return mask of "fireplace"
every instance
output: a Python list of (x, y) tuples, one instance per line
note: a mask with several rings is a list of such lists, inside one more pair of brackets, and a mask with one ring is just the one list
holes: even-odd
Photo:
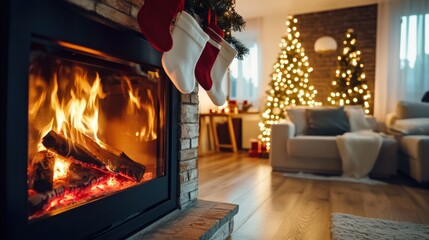
[(4, 203), (1, 207), (2, 213), (2, 237), (13, 239), (81, 239), (85, 238), (116, 239), (123, 237), (149, 224), (177, 208), (177, 159), (179, 95), (163, 71), (160, 61), (162, 55), (153, 49), (137, 32), (122, 27), (62, 1), (41, 0), (37, 1), (5, 1), (4, 6), (10, 42), (1, 48), (7, 52), (2, 69), (2, 96), (5, 101), (1, 110), (6, 113), (2, 149), (1, 184)]

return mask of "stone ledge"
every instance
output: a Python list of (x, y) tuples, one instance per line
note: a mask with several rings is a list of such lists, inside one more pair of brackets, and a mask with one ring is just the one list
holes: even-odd
[(200, 200), (196, 200), (195, 204), (185, 209), (177, 210), (163, 218), (159, 221), (130, 237), (128, 240), (161, 239), (181, 239), (185, 240), (204, 239), (208, 239), (212, 240), (216, 239), (226, 239), (231, 233), (233, 229), (233, 218), (238, 212), (238, 205), (234, 204), (225, 203)]

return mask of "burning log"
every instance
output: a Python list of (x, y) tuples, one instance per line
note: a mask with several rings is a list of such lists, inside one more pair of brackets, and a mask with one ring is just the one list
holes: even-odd
[(108, 174), (98, 171), (95, 169), (86, 168), (80, 165), (81, 164), (71, 163), (68, 169), (67, 178), (67, 182), (63, 185), (69, 190), (79, 189), (91, 186), (106, 179), (110, 177), (110, 174)]
[(51, 150), (62, 156), (66, 157), (70, 156), (86, 165), (90, 167), (96, 168), (103, 171), (108, 171), (105, 164), (98, 160), (95, 155), (90, 152), (82, 146), (80, 144), (76, 143), (73, 145), (68, 142), (63, 136), (56, 133), (56, 132), (52, 130), (43, 137), (42, 143), (46, 148)]
[[(38, 193), (42, 193), (63, 187), (69, 190), (77, 188), (81, 188), (92, 185), (103, 180), (113, 176), (112, 174), (103, 172), (93, 168), (88, 168), (81, 164), (77, 164), (73, 159), (66, 158), (48, 150), (37, 152), (33, 160), (34, 164), (29, 171), (30, 188)], [(57, 161), (65, 162), (67, 166), (64, 176), (58, 176), (62, 169), (56, 166)]]
[(44, 135), (42, 143), (45, 147), (63, 156), (71, 156), (73, 159), (105, 172), (110, 172), (114, 174), (119, 174), (122, 176), (137, 182), (141, 180), (145, 171), (145, 166), (130, 159), (123, 151), (119, 156), (113, 153), (113, 151), (103, 148), (97, 143), (88, 137), (82, 134), (83, 138), (82, 142), (76, 143), (71, 146), (64, 137), (51, 130), (45, 137)]
[(55, 156), (52, 152), (46, 151), (41, 151), (36, 154), (33, 159), (34, 165), (33, 163), (32, 168), (29, 175), (30, 183), (30, 187), (34, 190), (38, 192), (44, 192), (49, 191), (53, 189), (54, 171), (55, 160)]
[(68, 168), (67, 175), (68, 176), (63, 179), (55, 181), (54, 189), (50, 189), (49, 191), (42, 192), (38, 192), (29, 196), (28, 201), (29, 211), (31, 215), (39, 211), (45, 210), (50, 204), (49, 204), (53, 199), (57, 197), (61, 197), (68, 193), (73, 193), (77, 195), (79, 192), (83, 192), (87, 189), (111, 177), (111, 175), (102, 172), (95, 169), (87, 168), (79, 164), (72, 162)]
[(64, 195), (65, 191), (64, 187), (59, 187), (61, 188), (51, 190), (44, 193), (37, 193), (32, 195), (28, 197), (28, 207), (30, 215), (38, 211), (40, 211), (46, 208), (49, 201), (56, 197)]
[[(82, 191), (83, 192), (87, 189), (105, 180), (109, 179), (113, 175), (104, 173), (95, 169), (85, 167), (77, 163), (71, 162), (67, 169), (67, 175), (60, 179), (56, 179), (50, 189), (42, 192), (42, 191), (33, 188), (37, 193), (30, 194), (28, 200), (29, 210), (30, 214), (46, 209), (54, 198), (63, 196), (67, 193), (72, 193), (77, 194)], [(42, 151), (37, 154), (40, 156), (45, 155), (44, 159), (47, 161), (53, 157), (55, 162), (55, 158), (60, 156), (53, 156), (54, 154), (48, 151)], [(38, 169), (34, 170), (38, 172)]]
[(138, 163), (129, 158), (124, 152), (120, 152), (119, 155), (114, 153), (116, 150), (111, 149), (106, 146), (102, 147), (97, 143), (87, 136), (82, 133), (83, 138), (81, 144), (85, 146), (91, 153), (95, 154), (98, 159), (106, 165), (108, 169), (114, 173), (135, 181), (140, 181), (146, 169), (144, 165)]

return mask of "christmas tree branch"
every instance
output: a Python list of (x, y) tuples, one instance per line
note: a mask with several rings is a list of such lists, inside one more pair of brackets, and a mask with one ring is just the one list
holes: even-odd
[(244, 30), (245, 22), (241, 15), (235, 12), (235, 0), (185, 0), (185, 11), (189, 13), (195, 17), (200, 23), (203, 28), (207, 27), (209, 21), (208, 17), (209, 8), (211, 12), (211, 21), (214, 21), (215, 16), (217, 15), (218, 25), (225, 33), (225, 41), (231, 44), (237, 51), (237, 58), (242, 59), (244, 55), (248, 54), (248, 48), (241, 42), (237, 39), (231, 36), (231, 31), (240, 31)]

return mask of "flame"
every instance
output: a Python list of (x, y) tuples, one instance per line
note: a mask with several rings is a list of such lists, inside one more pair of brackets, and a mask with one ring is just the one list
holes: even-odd
[(147, 116), (148, 121), (146, 121), (147, 124), (142, 126), (139, 132), (134, 133), (138, 137), (140, 141), (148, 141), (152, 140), (157, 139), (157, 135), (155, 127), (155, 121), (149, 121), (156, 118), (155, 117), (156, 114), (154, 105), (155, 101), (152, 93), (150, 89), (146, 89), (147, 98), (147, 102), (142, 102), (139, 93), (139, 89), (137, 88), (133, 90), (130, 79), (129, 78), (125, 78), (128, 88), (128, 93), (129, 99), (127, 109), (127, 114), (132, 115), (138, 112), (144, 112)]
[[(107, 97), (102, 88), (101, 79), (98, 73), (91, 77), (89, 72), (80, 67), (75, 66), (70, 69), (60, 69), (53, 75), (49, 86), (40, 74), (30, 76), (30, 82), (31, 86), (35, 86), (37, 90), (30, 90), (29, 115), (29, 122), (41, 121), (37, 119), (38, 115), (45, 115), (50, 112), (53, 118), (45, 122), (45, 126), (37, 126), (39, 132), (38, 151), (46, 150), (41, 143), (42, 138), (51, 130), (61, 133), (72, 143), (77, 142), (82, 138), (81, 133), (85, 134), (89, 136), (99, 143), (101, 142), (97, 135), (98, 131), (98, 124), (100, 99)], [(72, 76), (68, 78), (67, 72), (73, 72)], [(62, 70), (66, 73), (61, 72)]]
[(70, 163), (64, 160), (65, 159), (56, 158), (54, 166), (54, 172), (53, 179), (54, 181), (65, 178), (67, 177), (67, 173)]
[(90, 192), (91, 190), (92, 194), (98, 194), (109, 189), (121, 189), (121, 187), (124, 183), (124, 181), (121, 181), (117, 179), (118, 178), (111, 176), (113, 177), (110, 177), (106, 180), (91, 187)]
[[(144, 141), (153, 140), (157, 138), (157, 135), (155, 130), (154, 121), (147, 121), (147, 127), (143, 126), (141, 130), (139, 135), (140, 137), (140, 141)], [(146, 104), (145, 107), (146, 112), (147, 110), (147, 115), (148, 115), (147, 119), (152, 120), (150, 119), (155, 119), (155, 110), (153, 106), (154, 102), (153, 96), (151, 91), (147, 88), (147, 93), (150, 103)]]
[[(74, 143), (79, 143), (83, 142), (83, 134), (91, 138), (102, 147), (106, 148), (106, 144), (100, 140), (99, 131), (100, 101), (108, 95), (103, 92), (102, 80), (98, 72), (87, 70), (79, 65), (69, 65), (63, 64), (58, 66), (47, 80), (46, 73), (42, 74), (40, 68), (38, 73), (33, 72), (30, 76), (29, 105), (29, 122), (36, 132), (38, 132), (38, 139), (29, 135), (29, 142), (34, 143), (29, 145), (29, 153), (46, 150), (42, 143), (42, 139), (48, 132), (52, 130), (63, 135), (72, 147)], [(156, 102), (151, 89), (142, 90), (133, 86), (130, 78), (122, 76), (123, 86), (128, 98), (126, 113), (132, 119), (140, 115), (143, 119), (137, 123), (131, 134), (135, 135), (136, 139), (140, 141), (149, 141), (157, 139), (157, 119), (155, 106)], [(142, 94), (147, 95), (142, 98)], [(37, 65), (33, 68), (37, 69)]]

